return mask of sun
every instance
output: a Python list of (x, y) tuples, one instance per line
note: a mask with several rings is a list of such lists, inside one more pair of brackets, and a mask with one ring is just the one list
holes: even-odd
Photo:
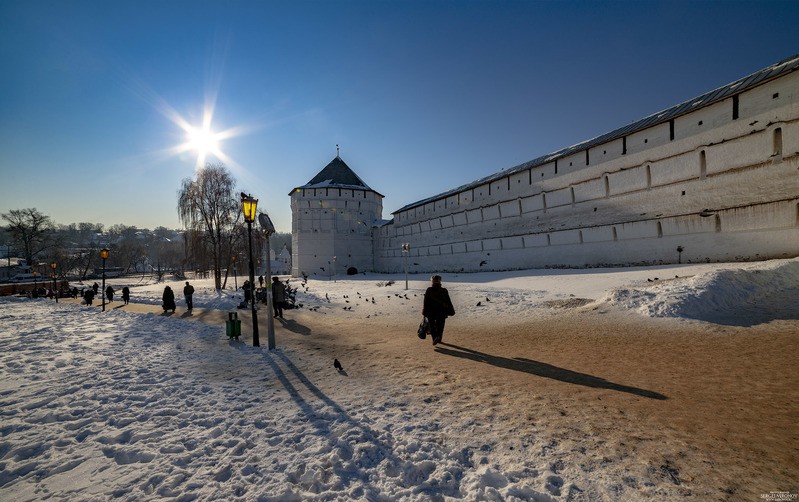
[(215, 133), (206, 126), (200, 128), (189, 126), (186, 131), (187, 146), (192, 150), (196, 152), (198, 156), (198, 164), (204, 164), (204, 159), (210, 154), (219, 157), (221, 153), (220, 146), (220, 139), (219, 134)]
[(184, 132), (184, 142), (173, 149), (174, 153), (180, 154), (186, 152), (196, 152), (196, 169), (204, 168), (207, 157), (213, 157), (227, 164), (235, 164), (232, 159), (225, 154), (222, 149), (222, 141), (243, 133), (240, 127), (219, 132), (215, 132), (211, 127), (213, 110), (206, 107), (201, 126), (195, 126), (176, 114), (173, 120)]
[(238, 163), (223, 151), (223, 141), (250, 133), (253, 128), (241, 125), (219, 131), (212, 127), (214, 112), (214, 99), (209, 100), (204, 106), (200, 125), (192, 124), (172, 107), (162, 99), (157, 97), (152, 100), (156, 102), (155, 108), (183, 131), (179, 143), (164, 150), (167, 157), (177, 156), (183, 158), (187, 154), (196, 154), (195, 169), (199, 170), (205, 167), (207, 159), (214, 158), (233, 170), (245, 170)]

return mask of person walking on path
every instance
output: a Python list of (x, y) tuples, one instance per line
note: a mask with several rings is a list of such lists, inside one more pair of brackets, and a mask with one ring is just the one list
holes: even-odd
[(95, 297), (98, 293), (99, 287), (100, 287), (98, 283), (96, 281), (92, 286), (92, 287)]
[(243, 285), (242, 287), (244, 292), (244, 302), (245, 304), (249, 304), (250, 300), (252, 297), (252, 293), (249, 280), (246, 280)]
[(114, 290), (111, 285), (108, 285), (105, 292), (106, 296), (107, 299), (109, 303), (113, 301), (113, 298)]
[(174, 313), (176, 308), (174, 293), (170, 286), (165, 286), (162, 298), (163, 302), (162, 306), (165, 313), (170, 310)]
[(272, 279), (272, 287), (273, 303), (274, 317), (282, 319), (283, 317), (283, 308), (285, 300), (285, 285), (281, 282), (277, 276), (273, 276)]
[(129, 305), (130, 295), (130, 291), (128, 286), (124, 286), (122, 290), (122, 298), (125, 305)]
[(91, 306), (95, 295), (94, 291), (91, 287), (85, 291), (85, 292), (83, 296), (84, 301), (87, 306)]
[(188, 311), (191, 312), (193, 308), (193, 301), (192, 296), (193, 298), (194, 289), (192, 285), (186, 280), (183, 290), (184, 295), (187, 306)]
[(455, 316), (454, 308), (449, 296), (447, 289), (442, 287), (442, 279), (440, 275), (434, 275), (431, 279), (432, 284), (426, 291), (424, 297), (422, 314), (428, 319), (430, 326), (430, 332), (432, 336), (432, 343), (435, 345), (441, 342), (445, 325), (445, 321), (448, 316)]

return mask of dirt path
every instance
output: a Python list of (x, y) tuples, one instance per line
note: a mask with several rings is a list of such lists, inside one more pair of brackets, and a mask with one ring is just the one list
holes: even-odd
[[(315, 365), (337, 356), (344, 364), (349, 380), (319, 384), (334, 398), (337, 386), (357, 381), (365, 400), (390, 395), (401, 381), (410, 399), (433, 403), (436, 411), (426, 419), (442, 422), (441, 442), (453, 448), (471, 447), (486, 453), (474, 462), (543, 470), (565, 500), (615, 500), (636, 493), (647, 499), (693, 496), (700, 500), (761, 500), (760, 495), (775, 491), (799, 494), (799, 321), (781, 321), (753, 327), (729, 327), (695, 321), (642, 318), (636, 315), (577, 308), (554, 311), (535, 320), (518, 323), (511, 319), (459, 322), (458, 317), (448, 320), (444, 343), (436, 347), (415, 337), (416, 320), (378, 317), (368, 319), (300, 310), (287, 312), (287, 320), (274, 323), (278, 347), (296, 350)], [(222, 327), (228, 313), (196, 309), (189, 318)], [(250, 312), (240, 310), (244, 343), (251, 344)], [(132, 304), (120, 308), (139, 313), (161, 313), (159, 306)], [(265, 346), (266, 310), (260, 320), (261, 342)], [(490, 444), (480, 444), (483, 436), (503, 438)], [(180, 307), (174, 316), (187, 315)]]

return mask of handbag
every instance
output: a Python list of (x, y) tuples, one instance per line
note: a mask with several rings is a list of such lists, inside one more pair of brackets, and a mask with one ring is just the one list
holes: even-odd
[(430, 331), (430, 327), (428, 319), (424, 316), (423, 319), (419, 326), (417, 331), (417, 335), (420, 339), (424, 340)]

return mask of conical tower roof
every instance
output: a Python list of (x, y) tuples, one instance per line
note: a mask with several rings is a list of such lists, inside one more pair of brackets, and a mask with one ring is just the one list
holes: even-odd
[(296, 188), (342, 188), (373, 191), (338, 155), (312, 179), (306, 184)]

